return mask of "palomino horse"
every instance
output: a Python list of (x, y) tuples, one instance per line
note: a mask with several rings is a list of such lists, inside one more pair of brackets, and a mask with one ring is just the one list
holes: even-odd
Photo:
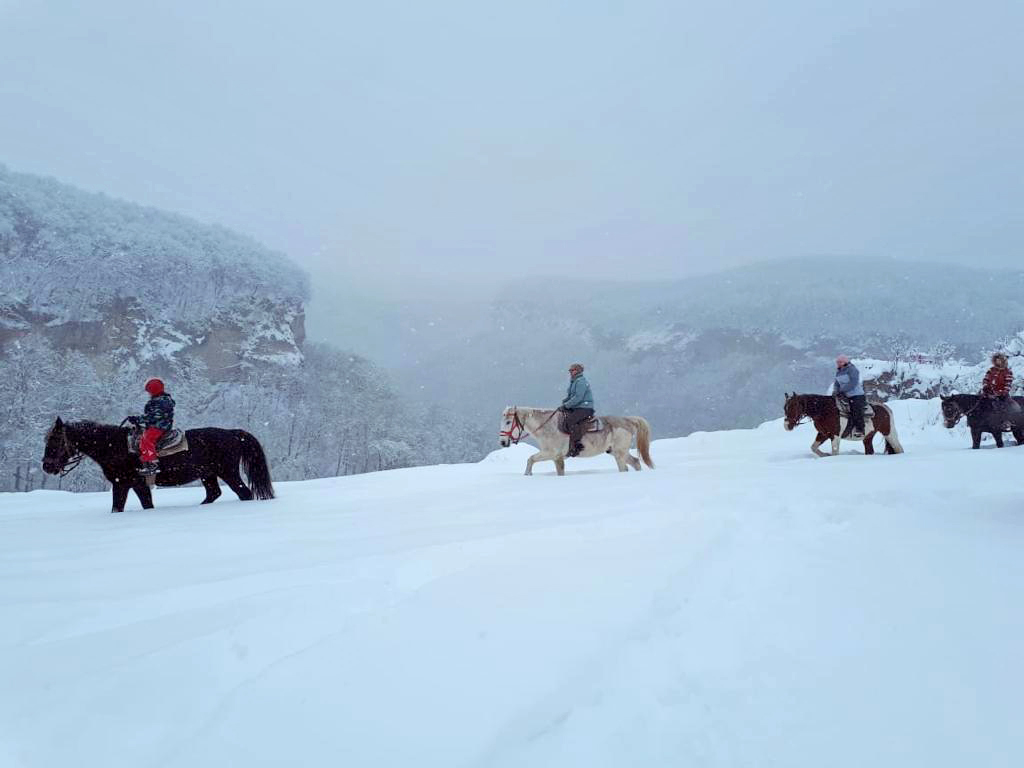
[[(569, 437), (558, 428), (557, 410), (510, 406), (504, 410), (498, 443), (503, 447), (518, 443), (528, 435), (538, 442), (539, 451), (528, 458), (525, 475), (532, 475), (533, 464), (538, 461), (553, 460), (558, 476), (564, 475), (565, 460), (569, 447)], [(641, 470), (641, 461), (629, 452), (635, 436), (639, 454), (648, 467), (655, 468), (649, 452), (650, 440), (650, 427), (645, 419), (638, 417), (621, 417), (601, 416), (602, 428), (598, 431), (584, 433), (582, 438), (583, 450), (580, 457), (591, 457), (606, 453), (614, 456), (620, 472), (627, 472), (630, 465), (636, 472)]]
[[(832, 456), (839, 452), (841, 439), (853, 439), (840, 437), (846, 420), (841, 418), (834, 396), (824, 395), (786, 393), (784, 411), (785, 416), (784, 427), (789, 432), (809, 417), (818, 432), (810, 449), (819, 457), (828, 456), (818, 448), (827, 440), (831, 441)], [(869, 431), (862, 437), (866, 455), (874, 454), (873, 441), (874, 435), (880, 433), (885, 439), (885, 454), (898, 454), (904, 452), (899, 440), (890, 409), (882, 403), (872, 402), (874, 413), (871, 422), (866, 422)]]
[(972, 447), (976, 449), (980, 448), (982, 437), (986, 431), (992, 435), (998, 448), (1003, 448), (1003, 433), (1008, 423), (1018, 445), (1024, 444), (1024, 397), (1013, 398), (1021, 407), (1021, 411), (1013, 414), (1004, 414), (996, 410), (991, 399), (973, 394), (955, 394), (950, 396), (941, 396), (941, 407), (946, 428), (953, 429), (962, 417), (966, 417), (972, 438)]

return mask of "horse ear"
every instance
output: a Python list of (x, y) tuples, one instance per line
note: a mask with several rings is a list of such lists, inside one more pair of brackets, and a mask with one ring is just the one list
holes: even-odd
[(60, 416), (59, 418), (59, 415), (56, 419), (55, 423), (55, 427), (59, 428), (63, 426), (63, 422)]

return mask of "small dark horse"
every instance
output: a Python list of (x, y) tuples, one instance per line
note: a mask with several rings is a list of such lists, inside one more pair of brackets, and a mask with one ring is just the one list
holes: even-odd
[(1002, 435), (1005, 422), (1010, 421), (1011, 431), (1018, 445), (1024, 444), (1024, 397), (1013, 398), (1022, 408), (1022, 412), (1017, 414), (1003, 414), (996, 411), (993, 407), (992, 401), (988, 398), (973, 394), (958, 394), (941, 397), (941, 404), (945, 427), (952, 429), (961, 419), (966, 416), (972, 439), (972, 448), (976, 449), (980, 448), (982, 435), (987, 432), (993, 436), (997, 447), (1004, 448)]
[[(274, 492), (264, 452), (256, 437), (245, 431), (214, 428), (186, 430), (189, 449), (160, 459), (160, 471), (156, 476), (157, 486), (179, 486), (201, 479), (207, 494), (202, 504), (213, 503), (221, 494), (218, 482), (219, 476), (243, 501), (273, 499)], [(138, 473), (140, 466), (138, 455), (128, 452), (128, 428), (85, 421), (66, 424), (58, 417), (47, 435), (42, 469), (51, 474), (65, 474), (75, 468), (84, 455), (94, 460), (112, 484), (113, 501), (112, 512), (123, 512), (129, 491), (133, 489), (144, 509), (153, 509), (151, 489)], [(248, 477), (252, 490), (242, 482), (239, 467), (240, 463)]]
[[(811, 450), (819, 457), (828, 456), (818, 447), (827, 440), (831, 440), (832, 456), (839, 452), (841, 428), (840, 414), (834, 396), (806, 394), (786, 393), (784, 409), (785, 420), (784, 424), (786, 431), (791, 431), (806, 418), (811, 419), (817, 431)], [(874, 436), (880, 433), (885, 439), (885, 454), (898, 454), (903, 452), (893, 421), (890, 409), (882, 403), (871, 402), (874, 413), (872, 419), (873, 429), (865, 434), (863, 442), (866, 455), (874, 454), (873, 441)]]

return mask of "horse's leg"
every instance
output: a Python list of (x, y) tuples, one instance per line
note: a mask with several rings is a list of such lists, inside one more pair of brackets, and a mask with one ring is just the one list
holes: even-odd
[(224, 470), (220, 475), (221, 479), (234, 491), (240, 500), (245, 501), (252, 500), (253, 495), (250, 489), (243, 483), (237, 467)]
[(1014, 427), (1012, 431), (1016, 442), (1018, 446), (1024, 445), (1024, 430), (1018, 427)]
[(865, 450), (865, 455), (874, 455), (873, 440), (876, 433), (877, 432), (873, 431), (866, 435), (863, 441)]
[(995, 427), (991, 433), (995, 441), (997, 448), (1003, 448), (1004, 446), (1001, 428)]
[(119, 513), (124, 511), (125, 506), (130, 486), (127, 482), (121, 481), (113, 482), (112, 491), (113, 499), (111, 512), (115, 513)]
[(973, 449), (979, 449), (982, 437), (982, 431), (980, 427), (975, 426), (971, 426), (972, 446)]
[(528, 457), (525, 475), (530, 476), (532, 473), (534, 463), (539, 461), (554, 460), (556, 457), (541, 450)]
[(144, 478), (138, 478), (133, 482), (131, 486), (144, 509), (154, 509), (151, 489)]
[(532, 474), (533, 465), (537, 459), (541, 452), (538, 452), (528, 457), (525, 475), (530, 477)]
[(565, 458), (560, 456), (554, 459), (554, 463), (556, 468), (556, 472), (558, 476), (564, 476), (565, 472)]
[(615, 459), (619, 472), (628, 472), (628, 465), (625, 458), (624, 454), (620, 451), (616, 451), (613, 455)]
[(614, 436), (609, 442), (606, 452), (611, 453), (615, 458), (619, 465), (620, 471), (628, 472), (630, 466), (637, 471), (641, 471), (641, 461), (632, 455), (630, 449), (633, 440), (633, 436), (632, 432), (627, 432), (624, 436), (622, 440), (616, 440)]
[(200, 504), (209, 504), (214, 502), (222, 494), (216, 475), (202, 478), (202, 483), (206, 491), (206, 497)]
[(896, 450), (891, 443), (888, 435), (883, 435), (884, 440), (885, 444), (885, 448), (884, 452), (888, 455), (892, 455), (896, 454)]
[(841, 439), (839, 435), (831, 437), (831, 455), (834, 456), (839, 454), (841, 446)]
[(811, 449), (814, 454), (820, 457), (824, 457), (829, 455), (820, 450), (820, 446), (826, 441), (826, 436), (819, 432), (816, 436), (815, 441), (811, 444)]

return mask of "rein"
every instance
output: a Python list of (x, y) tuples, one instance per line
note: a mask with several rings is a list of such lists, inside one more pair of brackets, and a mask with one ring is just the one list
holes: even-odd
[[(791, 424), (791, 429), (795, 429), (796, 427), (813, 420), (813, 417), (805, 411), (805, 405), (802, 396), (797, 395), (797, 403), (800, 409), (800, 418), (796, 422)], [(788, 422), (788, 415), (787, 420)]]
[[(512, 427), (508, 430), (503, 430), (499, 431), (499, 437), (507, 437), (512, 445), (516, 445), (523, 439), (530, 434), (521, 420), (520, 420), (517, 407), (513, 409), (513, 422)], [(538, 431), (546, 425), (554, 416), (559, 411), (555, 410), (534, 431)]]
[(62, 478), (66, 476), (76, 469), (82, 461), (84, 456), (80, 450), (73, 446), (68, 436), (66, 426), (61, 431), (62, 446), (66, 457), (58, 474)]
[(957, 402), (958, 411), (959, 411), (952, 423), (955, 427), (963, 417), (967, 417), (969, 418), (972, 413), (981, 406), (983, 399), (979, 396), (972, 407), (964, 411)]

